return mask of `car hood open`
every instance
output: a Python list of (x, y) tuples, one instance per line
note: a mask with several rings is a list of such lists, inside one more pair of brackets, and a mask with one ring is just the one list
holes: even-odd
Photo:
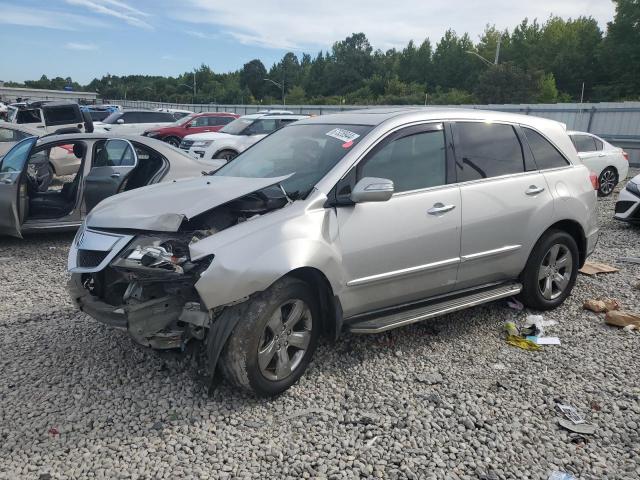
[(162, 183), (125, 192), (103, 200), (90, 212), (86, 219), (86, 226), (95, 228), (126, 229), (172, 232), (177, 231), (184, 219), (189, 219), (201, 213), (253, 192), (278, 183), (288, 178), (288, 176), (268, 178), (253, 178), (218, 176), (209, 176), (175, 181), (171, 183)]

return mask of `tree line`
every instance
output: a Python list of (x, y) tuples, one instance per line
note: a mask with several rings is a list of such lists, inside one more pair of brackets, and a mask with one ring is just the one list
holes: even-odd
[[(282, 101), (282, 83), (288, 104), (453, 104), (480, 103), (547, 103), (581, 101), (616, 101), (640, 99), (640, 0), (613, 0), (617, 7), (614, 18), (603, 32), (594, 18), (584, 16), (566, 20), (552, 15), (543, 23), (526, 19), (512, 29), (502, 31), (488, 25), (476, 44), (467, 33), (460, 35), (450, 28), (435, 45), (427, 38), (419, 44), (410, 41), (404, 49), (374, 50), (364, 33), (355, 33), (314, 56), (289, 52), (269, 69), (258, 59), (251, 60), (240, 69), (229, 73), (217, 73), (205, 64), (194, 70), (174, 77), (137, 75), (117, 76), (108, 74), (82, 86), (67, 78), (48, 78), (7, 85), (59, 89), (69, 85), (75, 89), (97, 91), (103, 99), (135, 99), (177, 103), (276, 104)], [(193, 91), (194, 75), (196, 86), (195, 96)], [(499, 58), (495, 62), (499, 43)]]

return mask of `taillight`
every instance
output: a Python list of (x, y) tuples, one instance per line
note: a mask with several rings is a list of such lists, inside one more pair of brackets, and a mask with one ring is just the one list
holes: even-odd
[(627, 152), (623, 150), (622, 153), (622, 154), (625, 159), (625, 160), (629, 161), (629, 156)]
[(599, 182), (598, 177), (595, 173), (591, 171), (589, 175), (590, 179), (591, 182), (594, 190), (598, 190), (599, 188)]

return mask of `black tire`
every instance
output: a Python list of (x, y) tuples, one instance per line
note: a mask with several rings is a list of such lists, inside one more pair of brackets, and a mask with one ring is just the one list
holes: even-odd
[[(300, 378), (308, 366), (318, 342), (320, 322), (320, 309), (312, 290), (306, 283), (294, 278), (284, 278), (275, 283), (268, 289), (253, 296), (246, 303), (230, 307), (224, 314), (238, 315), (242, 318), (232, 333), (222, 352), (219, 365), (224, 377), (232, 384), (260, 396), (274, 396), (286, 390)], [(300, 319), (291, 325), (290, 329), (273, 336), (270, 324), (278, 323), (274, 318), (286, 318), (289, 313), (293, 313), (296, 305), (302, 307)], [(287, 363), (281, 360), (280, 354), (291, 360), (289, 374), (286, 369), (281, 371), (284, 376), (277, 379), (278, 367)], [(308, 342), (304, 351), (288, 342), (297, 339), (296, 343), (303, 338)], [(263, 368), (259, 363), (259, 358), (266, 359), (271, 355), (271, 360)], [(280, 316), (274, 314), (280, 309)], [(263, 353), (259, 355), (259, 348)]]
[[(579, 266), (579, 253), (577, 245), (573, 237), (563, 230), (549, 230), (538, 240), (531, 253), (521, 277), (523, 286), (520, 296), (521, 300), (525, 306), (540, 310), (547, 310), (555, 308), (561, 304), (571, 292), (576, 280)], [(552, 248), (558, 246), (557, 265), (548, 266), (553, 255)], [(569, 254), (565, 263), (561, 261), (565, 253)], [(558, 281), (557, 273), (563, 277), (562, 281)], [(551, 295), (548, 289), (549, 283), (551, 287)]]
[(606, 167), (601, 173), (598, 179), (599, 181), (598, 196), (603, 197), (608, 196), (612, 194), (619, 180), (618, 171), (613, 167)]
[(228, 149), (224, 150), (222, 150), (216, 153), (213, 157), (213, 159), (223, 159), (227, 160), (227, 162), (231, 160), (237, 156), (238, 154), (236, 151)]
[(179, 147), (181, 141), (182, 140), (177, 137), (173, 136), (168, 136), (163, 139), (163, 141), (175, 147)]

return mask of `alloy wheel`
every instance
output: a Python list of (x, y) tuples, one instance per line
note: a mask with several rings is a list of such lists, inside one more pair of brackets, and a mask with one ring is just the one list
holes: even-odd
[(259, 343), (258, 352), (258, 362), (261, 373), (266, 378), (273, 381), (282, 380), (292, 374), (300, 364), (310, 344), (312, 335), (313, 321), (310, 309), (306, 303), (298, 299), (286, 301), (277, 308), (267, 323)]
[(573, 266), (573, 256), (568, 247), (563, 244), (553, 244), (544, 256), (538, 272), (538, 286), (543, 297), (548, 300), (554, 300), (563, 294), (570, 282)]
[(614, 189), (616, 185), (617, 181), (615, 172), (607, 168), (601, 175), (599, 180), (600, 184), (600, 190), (603, 195), (609, 195)]

